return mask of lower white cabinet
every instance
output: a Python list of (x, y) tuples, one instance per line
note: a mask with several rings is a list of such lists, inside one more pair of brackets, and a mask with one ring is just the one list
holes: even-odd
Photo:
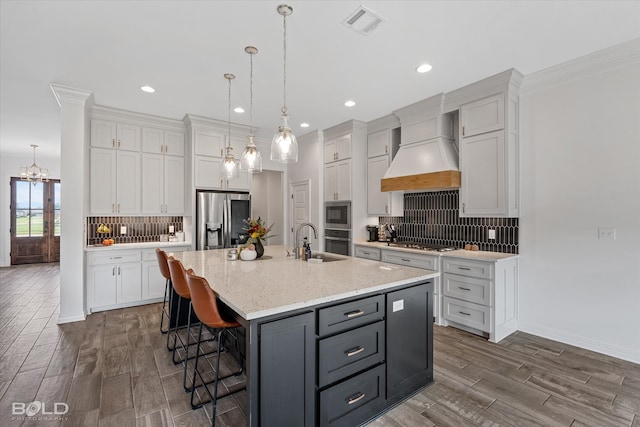
[(496, 262), (465, 259), (442, 256), (442, 287), (443, 299), (442, 314), (445, 326), (454, 326), (481, 335), (488, 335), (489, 341), (497, 342), (517, 330), (517, 301), (518, 261), (516, 257)]
[[(160, 273), (154, 247), (153, 249), (109, 250), (90, 252), (87, 256), (86, 281), (86, 307), (89, 312), (106, 310), (145, 304), (160, 301), (164, 298), (165, 284), (165, 279)], [(176, 247), (161, 248), (169, 253), (177, 251), (189, 250), (188, 246)]]

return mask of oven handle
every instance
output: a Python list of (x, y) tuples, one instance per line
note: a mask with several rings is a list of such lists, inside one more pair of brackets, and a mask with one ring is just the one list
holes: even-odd
[(349, 241), (352, 239), (348, 238), (343, 238), (337, 237), (325, 236), (325, 240), (343, 241)]

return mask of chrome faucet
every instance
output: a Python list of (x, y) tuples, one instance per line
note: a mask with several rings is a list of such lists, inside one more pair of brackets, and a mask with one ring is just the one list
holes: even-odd
[(314, 233), (314, 238), (317, 239), (317, 231), (315, 227), (312, 223), (307, 222), (299, 225), (296, 230), (295, 235), (295, 240), (294, 249), (295, 259), (299, 259), (300, 258), (299, 249), (299, 240), (298, 236), (300, 229), (304, 226), (310, 226)]

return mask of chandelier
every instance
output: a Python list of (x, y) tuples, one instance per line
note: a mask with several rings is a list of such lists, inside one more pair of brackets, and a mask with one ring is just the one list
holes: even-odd
[(31, 166), (21, 167), (19, 172), (21, 180), (32, 182), (34, 186), (38, 183), (47, 182), (49, 181), (49, 174), (48, 169), (37, 166), (35, 159), (35, 152), (38, 145), (32, 144), (29, 146), (33, 147), (33, 163)]
[(283, 107), (281, 108), (282, 116), (282, 122), (272, 140), (271, 149), (271, 154), (270, 159), (279, 162), (286, 163), (297, 162), (298, 158), (298, 147), (296, 138), (288, 124), (288, 117), (286, 103), (286, 58), (287, 54), (286, 43), (286, 17), (292, 14), (293, 10), (291, 6), (284, 4), (280, 4), (277, 8), (278, 13), (283, 16), (283, 25), (284, 29), (283, 36), (283, 62), (284, 66), (283, 81)]

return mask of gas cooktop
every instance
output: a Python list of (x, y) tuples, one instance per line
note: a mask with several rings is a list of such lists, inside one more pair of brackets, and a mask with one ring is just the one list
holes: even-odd
[(431, 251), (444, 252), (451, 251), (459, 249), (453, 246), (433, 244), (422, 243), (403, 241), (398, 241), (396, 242), (387, 242), (387, 245), (393, 247), (397, 247), (415, 249), (427, 251)]

